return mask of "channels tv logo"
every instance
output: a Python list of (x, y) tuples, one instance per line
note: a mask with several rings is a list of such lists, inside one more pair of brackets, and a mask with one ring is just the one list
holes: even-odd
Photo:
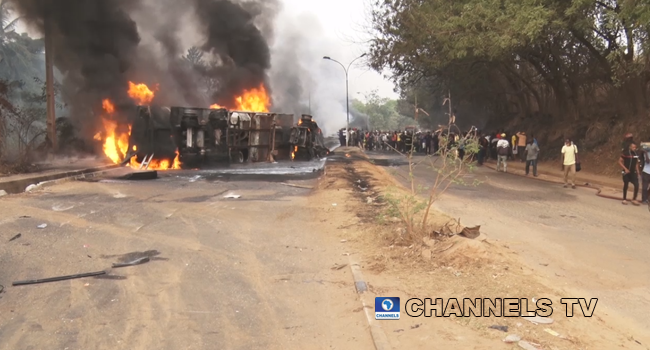
[(375, 316), (376, 320), (400, 320), (400, 297), (375, 297)]

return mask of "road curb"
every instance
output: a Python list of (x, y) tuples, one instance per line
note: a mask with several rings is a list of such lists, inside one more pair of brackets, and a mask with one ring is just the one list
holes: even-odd
[(376, 321), (374, 317), (374, 302), (369, 302), (368, 298), (364, 293), (368, 291), (368, 288), (362, 273), (360, 265), (349, 256), (349, 263), (355, 284), (355, 287), (357, 292), (367, 319), (374, 345), (376, 350), (391, 350), (393, 349), (389, 342), (385, 333), (381, 327)]
[(26, 188), (32, 185), (38, 186), (56, 184), (77, 179), (84, 178), (93, 177), (104, 174), (110, 171), (120, 168), (119, 165), (111, 165), (109, 166), (104, 166), (51, 174), (47, 175), (43, 175), (3, 182), (0, 181), (0, 190), (4, 190), (8, 194), (17, 194), (25, 192)]

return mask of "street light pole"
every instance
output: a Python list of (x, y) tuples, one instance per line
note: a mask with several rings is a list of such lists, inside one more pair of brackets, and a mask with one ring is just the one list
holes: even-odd
[(346, 146), (350, 147), (349, 146), (350, 134), (350, 129), (349, 124), (350, 120), (349, 105), (349, 70), (354, 62), (361, 58), (365, 57), (366, 55), (365, 53), (351, 61), (347, 68), (339, 61), (335, 60), (328, 56), (324, 56), (323, 59), (332, 61), (338, 63), (344, 69), (346, 78), (346, 107), (347, 113), (346, 134)]

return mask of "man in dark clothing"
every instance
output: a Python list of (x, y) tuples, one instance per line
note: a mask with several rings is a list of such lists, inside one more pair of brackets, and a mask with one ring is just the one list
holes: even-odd
[(527, 177), (529, 174), (531, 164), (533, 168), (533, 174), (536, 178), (538, 176), (537, 167), (537, 159), (540, 151), (539, 147), (535, 144), (533, 138), (527, 140), (527, 144), (523, 152), (525, 155), (526, 163), (525, 168)]
[(405, 153), (411, 153), (413, 149), (413, 136), (409, 131), (405, 132), (403, 137), (404, 143), (404, 147)]
[(432, 137), (432, 143), (433, 153), (434, 155), (438, 153), (439, 149), (439, 144), (440, 140), (438, 131), (437, 133), (436, 131)]
[(479, 145), (479, 150), (477, 155), (477, 159), (478, 165), (483, 165), (486, 158), (487, 151), (489, 146), (489, 143), (487, 139), (481, 134), (479, 134), (479, 139), (478, 137)]
[(622, 204), (626, 205), (628, 204), (627, 195), (629, 184), (632, 183), (634, 191), (634, 196), (632, 202), (633, 205), (641, 205), (637, 200), (639, 183), (638, 184), (639, 168), (639, 157), (637, 153), (637, 147), (635, 143), (630, 143), (627, 150), (621, 155), (618, 163), (623, 169), (623, 180), (624, 184), (623, 191), (623, 200)]

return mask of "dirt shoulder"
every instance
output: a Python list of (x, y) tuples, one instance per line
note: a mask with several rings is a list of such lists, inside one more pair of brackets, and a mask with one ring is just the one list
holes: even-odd
[[(337, 204), (334, 210), (344, 223), (335, 231), (338, 238), (345, 241), (351, 254), (357, 254), (369, 286), (371, 296), (398, 296), (402, 301), (414, 298), (524, 298), (531, 303), (533, 299), (550, 298), (553, 306), (552, 325), (534, 324), (521, 317), (408, 317), (402, 309), (402, 318), (398, 321), (384, 321), (380, 323), (393, 348), (426, 348), (434, 342), (440, 348), (487, 349), (509, 349), (513, 346), (501, 341), (509, 334), (515, 334), (542, 349), (610, 349), (614, 347), (628, 349), (644, 349), (650, 340), (632, 325), (596, 309), (594, 316), (589, 318), (577, 313), (574, 317), (568, 318), (559, 298), (580, 297), (567, 292), (569, 286), (557, 286), (542, 278), (508, 247), (508, 243), (490, 239), (471, 240), (457, 236), (448, 240), (436, 241), (427, 245), (406, 245), (399, 239), (405, 230), (399, 221), (387, 215), (389, 205), (381, 200), (387, 192), (400, 191), (400, 186), (387, 171), (355, 156), (346, 162), (331, 162), (327, 167), (327, 176), (321, 180), (317, 194), (328, 205)], [(439, 225), (450, 220), (446, 215), (438, 212), (432, 214), (432, 220)], [(503, 332), (489, 326), (506, 326), (509, 331)]]

